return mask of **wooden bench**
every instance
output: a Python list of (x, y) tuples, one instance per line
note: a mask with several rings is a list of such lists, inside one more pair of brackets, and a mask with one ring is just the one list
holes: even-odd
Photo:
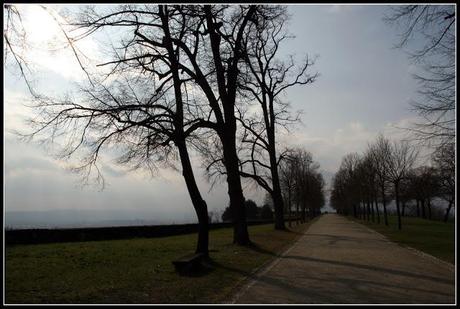
[(193, 254), (189, 254), (171, 262), (174, 264), (176, 271), (182, 273), (194, 271), (199, 269), (201, 265), (201, 262), (205, 255), (202, 253), (195, 253)]

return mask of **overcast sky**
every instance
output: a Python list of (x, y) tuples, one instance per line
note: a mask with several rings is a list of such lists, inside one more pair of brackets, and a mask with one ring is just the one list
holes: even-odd
[[(390, 7), (374, 5), (366, 6), (296, 5), (288, 7), (292, 17), (288, 30), (297, 37), (283, 47), (282, 52), (286, 54), (295, 53), (300, 59), (306, 53), (310, 56), (318, 56), (313, 70), (319, 72), (320, 76), (314, 84), (291, 89), (287, 96), (294, 110), (303, 110), (302, 123), (287, 136), (279, 137), (287, 144), (305, 147), (320, 164), (327, 180), (335, 173), (343, 156), (348, 152), (362, 152), (380, 131), (391, 137), (398, 137), (402, 134), (395, 127), (406, 127), (415, 117), (409, 109), (409, 101), (416, 97), (416, 84), (411, 75), (416, 68), (411, 64), (403, 51), (392, 48), (398, 39), (396, 30), (383, 22), (382, 18)], [(133, 218), (146, 218), (159, 219), (165, 223), (189, 221), (197, 221), (180, 172), (163, 169), (154, 179), (141, 171), (128, 173), (111, 162), (104, 162), (103, 172), (108, 184), (102, 192), (93, 187), (79, 187), (79, 178), (65, 169), (66, 164), (51, 157), (52, 152), (38, 145), (21, 143), (10, 131), (15, 129), (26, 130), (23, 120), (31, 112), (22, 104), (28, 96), (25, 85), (17, 73), (6, 70), (4, 88), (4, 141), (5, 207), (7, 211), (22, 211), (68, 209), (81, 210), (95, 209), (107, 211), (107, 218), (118, 211), (128, 211)], [(41, 89), (54, 93), (71, 86), (73, 81), (84, 78), (78, 64), (68, 51), (47, 52), (47, 41), (60, 35), (52, 20), (40, 8), (22, 7), (24, 11), (24, 21), (30, 40), (41, 46), (41, 50), (35, 50), (32, 58), (36, 62), (34, 68), (40, 73), (35, 80)], [(202, 171), (196, 163), (196, 174), (199, 178), (200, 187), (211, 211), (221, 211), (228, 203), (225, 184), (216, 185), (210, 193), (210, 184), (204, 180)], [(264, 191), (247, 188), (245, 192), (246, 197), (255, 199), (260, 205), (263, 201)], [(87, 41), (80, 46), (96, 54), (101, 50), (95, 42)]]

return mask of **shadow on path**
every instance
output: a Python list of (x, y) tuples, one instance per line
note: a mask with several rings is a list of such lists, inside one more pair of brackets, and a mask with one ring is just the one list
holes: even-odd
[(294, 259), (313, 262), (324, 263), (348, 267), (352, 267), (362, 269), (381, 272), (394, 275), (405, 276), (421, 279), (430, 280), (437, 282), (443, 282), (441, 283), (451, 284), (455, 282), (454, 280), (450, 280), (438, 277), (436, 277), (420, 274), (416, 274), (409, 272), (398, 270), (366, 265), (348, 262), (337, 261), (331, 260), (321, 259), (303, 256), (299, 256), (287, 255), (280, 258), (283, 259)]
[[(307, 297), (312, 299), (316, 303), (334, 303), (334, 295), (343, 295), (346, 297), (350, 295), (340, 294), (340, 291), (332, 291), (325, 289), (324, 292), (323, 290), (313, 286), (301, 286), (295, 285), (295, 282), (272, 277), (265, 274), (252, 273), (231, 267), (226, 266), (219, 263), (212, 264), (217, 268), (221, 268), (230, 271), (235, 272), (244, 276), (250, 281), (256, 280), (265, 284), (279, 288), (288, 294), (294, 294), (298, 297), (303, 298)], [(354, 290), (358, 295), (364, 293), (363, 289), (370, 287), (374, 287), (379, 290), (390, 290), (392, 294), (400, 294), (402, 299), (407, 295), (404, 293), (399, 293), (395, 290), (401, 289), (421, 292), (424, 293), (436, 295), (442, 295), (448, 297), (452, 294), (400, 285), (392, 285), (368, 280), (344, 278), (339, 278), (335, 277), (330, 279), (309, 276), (307, 279), (317, 281), (321, 283), (330, 282), (335, 284), (339, 283)], [(374, 296), (366, 295), (371, 298), (361, 303), (386, 303), (386, 298), (378, 294)]]
[(278, 257), (268, 268), (252, 274), (223, 265), (219, 266), (247, 277), (246, 285), (234, 295), (234, 303), (321, 303), (336, 304), (343, 303), (382, 304), (415, 303), (453, 303), (455, 298), (454, 288), (455, 280), (452, 272), (442, 267), (437, 267), (428, 260), (412, 254), (385, 238), (363, 229), (362, 225), (350, 223), (340, 216), (327, 216), (320, 217), (319, 224), (312, 225), (297, 242), (290, 251), (285, 251), (283, 256), (253, 245), (252, 250)]

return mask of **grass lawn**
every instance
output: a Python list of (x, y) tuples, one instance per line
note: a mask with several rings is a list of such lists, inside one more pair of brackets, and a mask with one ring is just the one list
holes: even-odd
[(427, 253), (450, 263), (455, 263), (455, 226), (454, 222), (447, 222), (428, 220), (420, 218), (410, 217), (402, 217), (402, 230), (398, 231), (397, 216), (389, 216), (389, 226), (385, 226), (383, 222), (383, 217), (381, 217), (381, 223), (379, 224), (353, 218), (350, 219), (365, 225), (386, 236), (391, 240), (397, 243), (411, 247)]
[(250, 238), (256, 245), (251, 248), (237, 246), (232, 244), (232, 229), (228, 228), (210, 231), (210, 255), (213, 261), (213, 268), (205, 273), (191, 277), (179, 276), (175, 271), (171, 261), (194, 251), (197, 235), (193, 234), (159, 238), (102, 241), (11, 246), (6, 248), (5, 283), (6, 303), (218, 303), (226, 300), (242, 280), (254, 270), (270, 260), (278, 253), (289, 246), (313, 221), (306, 224), (296, 225), (289, 231), (275, 231), (272, 225), (249, 226)]

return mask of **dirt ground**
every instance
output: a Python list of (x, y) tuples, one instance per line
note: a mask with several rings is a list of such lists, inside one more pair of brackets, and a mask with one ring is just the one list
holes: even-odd
[(455, 269), (453, 265), (438, 260), (432, 257), (400, 246), (364, 226), (334, 214), (324, 215), (307, 230), (294, 245), (267, 267), (254, 275), (232, 299), (231, 303), (309, 304), (313, 303), (340, 304), (360, 303), (393, 304), (415, 303), (420, 304), (455, 303)]

